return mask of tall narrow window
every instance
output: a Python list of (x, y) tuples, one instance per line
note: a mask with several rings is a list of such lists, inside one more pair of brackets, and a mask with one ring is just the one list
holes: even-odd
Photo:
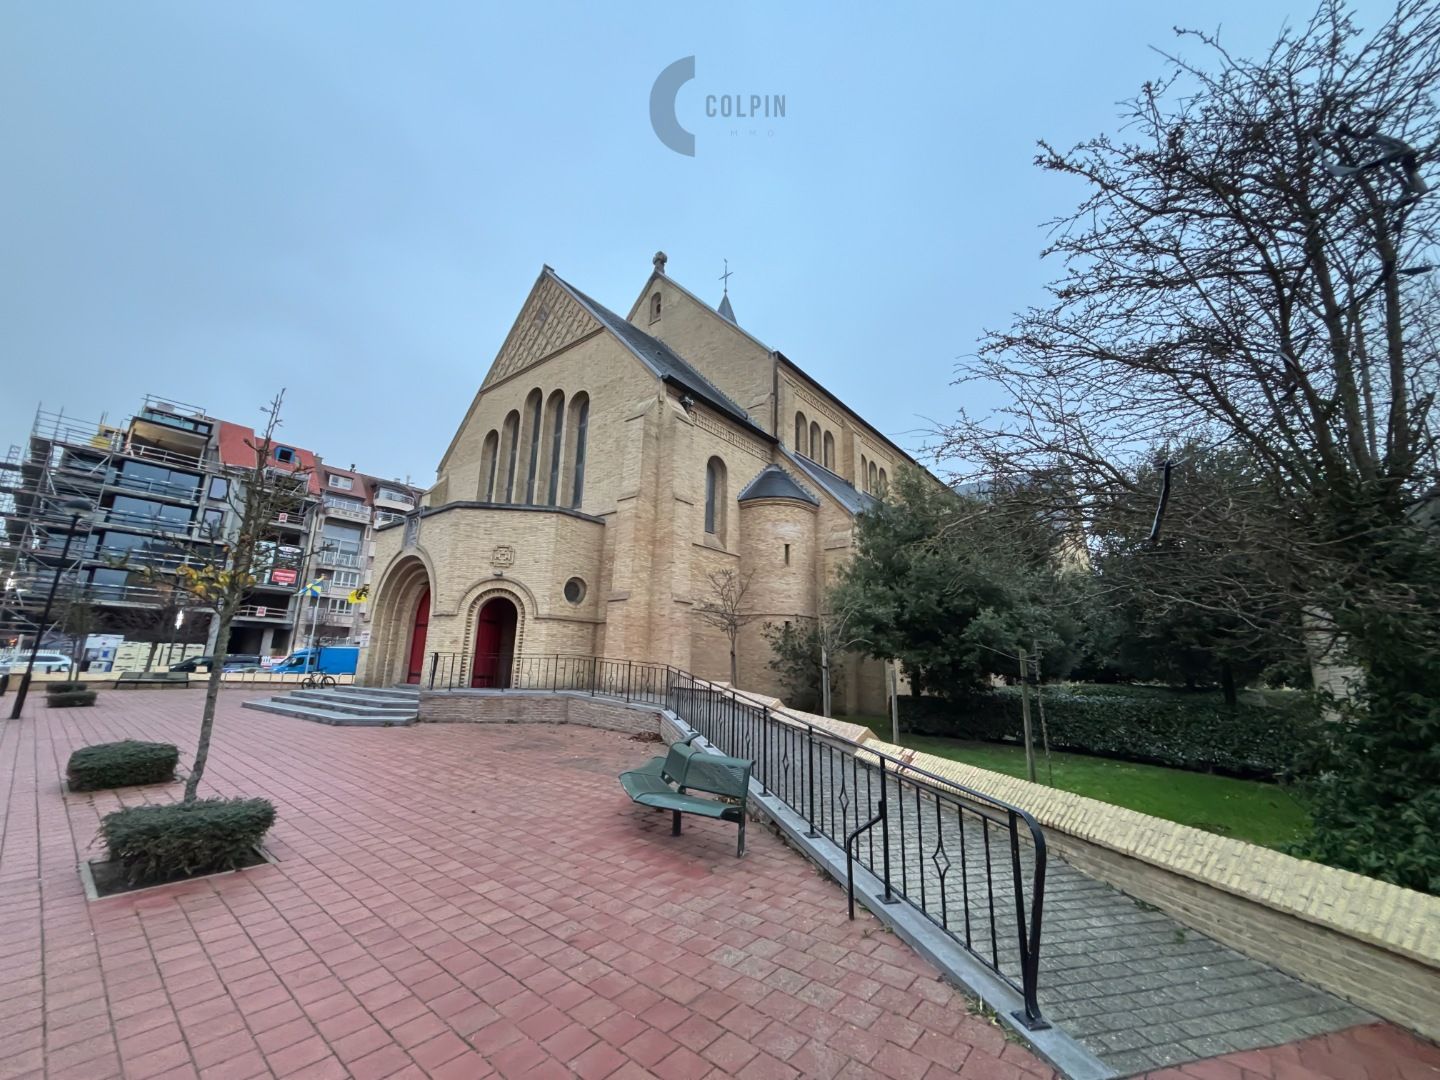
[(650, 300), (650, 321), (654, 322), (659, 320), (661, 316), (662, 302), (661, 294), (657, 290), (652, 296)]
[(809, 453), (811, 460), (818, 462), (822, 460), (821, 437), (821, 429), (817, 422), (812, 422), (810, 426)]
[(835, 445), (833, 435), (828, 431), (824, 433), (823, 442), (823, 464), (825, 468), (834, 470), (834, 457)]
[(808, 426), (806, 418), (803, 412), (797, 412), (795, 419), (795, 431), (794, 448), (795, 452), (803, 455), (807, 454), (808, 444), (807, 438)]
[(583, 500), (588, 425), (588, 395), (582, 392), (575, 395), (570, 404), (566, 438), (569, 449), (569, 459), (571, 463), (570, 478), (569, 507), (579, 508)]
[(869, 466), (868, 481), (868, 486), (867, 490), (873, 494), (875, 493), (878, 487), (878, 474), (876, 464), (872, 461)]
[(704, 525), (706, 533), (717, 536), (723, 543), (725, 520), (725, 465), (719, 457), (712, 457), (707, 464), (705, 482), (705, 514)]
[(868, 491), (867, 458), (862, 454), (860, 457), (860, 465), (859, 476), (857, 485), (861, 490)]
[(490, 502), (494, 500), (499, 436), (498, 431), (492, 429), (485, 437), (482, 447), (479, 495), (482, 501)]
[(563, 422), (564, 396), (562, 392), (556, 390), (550, 397), (547, 405), (548, 445), (548, 481), (545, 505), (555, 506), (558, 502), (563, 444)]
[(503, 476), (503, 503), (513, 503), (518, 451), (520, 416), (518, 412), (512, 410), (506, 417), (501, 429), (500, 450), (501, 467), (504, 471)]
[(876, 490), (876, 494), (883, 498), (886, 494), (888, 487), (888, 480), (886, 472), (882, 467), (878, 474), (878, 484)]
[(528, 460), (525, 489), (525, 504), (535, 504), (536, 487), (541, 443), (542, 399), (541, 391), (537, 388), (526, 397), (526, 419), (528, 451)]

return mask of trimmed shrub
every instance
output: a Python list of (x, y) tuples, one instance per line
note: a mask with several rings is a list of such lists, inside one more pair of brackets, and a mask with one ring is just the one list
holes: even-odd
[(63, 681), (59, 682), (46, 682), (44, 691), (49, 695), (77, 692), (92, 689), (88, 684), (78, 681)]
[(60, 707), (91, 706), (95, 704), (98, 694), (95, 690), (79, 690), (70, 692), (52, 693), (47, 692), (46, 699), (46, 707)]
[(67, 764), (67, 780), (72, 790), (80, 791), (165, 782), (173, 779), (179, 755), (176, 745), (128, 740), (119, 742), (87, 746), (73, 752)]
[[(1051, 748), (1200, 771), (1214, 771), (1243, 777), (1271, 778), (1292, 773), (1298, 759), (1314, 744), (1318, 719), (1308, 699), (1298, 695), (1294, 703), (1278, 706), (1243, 705), (1231, 711), (1216, 695), (1191, 695), (1173, 691), (1107, 693), (1104, 687), (1069, 688), (1048, 686), (1043, 689), (1045, 719)], [(902, 718), (915, 733), (987, 741), (1023, 742), (1023, 721), (1019, 687), (1006, 687), (951, 702), (940, 698), (900, 698)], [(1032, 725), (1037, 746), (1041, 739), (1039, 713), (1032, 705)]]
[(205, 799), (187, 803), (139, 805), (114, 812), (103, 818), (100, 831), (112, 861), (118, 863), (130, 884), (153, 883), (237, 868), (250, 860), (256, 847), (275, 821), (275, 808), (267, 799)]

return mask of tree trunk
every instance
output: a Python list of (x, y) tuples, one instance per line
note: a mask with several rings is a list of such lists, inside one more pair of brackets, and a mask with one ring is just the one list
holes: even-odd
[(149, 644), (150, 645), (144, 670), (148, 673), (152, 670), (155, 655), (159, 646), (158, 637)]
[(730, 648), (730, 681), (732, 688), (738, 688), (738, 669), (736, 645), (732, 637)]
[[(222, 682), (224, 663), (212, 658), (207, 684), (200, 732), (194, 759), (184, 792), (183, 803), (195, 802), (198, 787), (203, 776), (208, 756), (218, 695)], [(229, 611), (218, 614), (219, 630), (217, 640), (228, 640), (228, 633), (232, 615)]]
[(1229, 660), (1224, 660), (1221, 664), (1220, 674), (1225, 706), (1232, 711), (1238, 707), (1238, 698), (1233, 668)]

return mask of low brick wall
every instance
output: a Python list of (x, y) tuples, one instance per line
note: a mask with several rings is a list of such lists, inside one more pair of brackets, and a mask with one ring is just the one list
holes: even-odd
[(1158, 908), (1179, 921), (1239, 951), (1340, 996), (1427, 1037), (1440, 1040), (1440, 898), (1030, 782), (872, 740), (866, 746), (1028, 810), (1042, 826), (1052, 851), (1080, 870)]
[(555, 692), (455, 690), (451, 691), (423, 691), (420, 697), (419, 722), (452, 723), (567, 723), (633, 734), (660, 734), (661, 710), (655, 707), (622, 702), (578, 693)]

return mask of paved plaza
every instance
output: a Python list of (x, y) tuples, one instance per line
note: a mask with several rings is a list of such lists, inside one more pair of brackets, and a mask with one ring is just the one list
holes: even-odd
[[(615, 774), (656, 752), (653, 745), (585, 727), (438, 725), (385, 729), (338, 729), (241, 709), (242, 694), (222, 694), (206, 792), (269, 796), (280, 812), (268, 844), (275, 863), (234, 874), (87, 903), (75, 865), (101, 855), (94, 838), (100, 816), (123, 803), (178, 798), (179, 784), (68, 796), (59, 785), (71, 749), (127, 736), (176, 742), (187, 760), (198, 728), (199, 694), (184, 691), (106, 692), (95, 709), (47, 710), (37, 695), (21, 721), (0, 725), (0, 1078), (306, 1077), (862, 1077), (1019, 1079), (1053, 1074), (866, 914), (848, 923), (841, 891), (762, 827), (749, 830), (747, 857), (734, 859), (734, 826), (688, 819), (683, 837), (669, 837), (669, 817), (633, 806), (620, 790)], [(1190, 1064), (1168, 1077), (1440, 1077), (1440, 1053), (1387, 1025), (1365, 1025), (1315, 1040)]]

